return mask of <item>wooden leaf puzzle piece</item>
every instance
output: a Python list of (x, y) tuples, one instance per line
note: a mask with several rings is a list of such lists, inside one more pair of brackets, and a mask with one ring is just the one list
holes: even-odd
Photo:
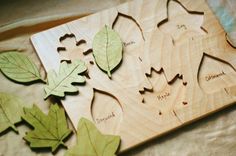
[(123, 46), (122, 42), (118, 33), (108, 26), (106, 25), (97, 33), (96, 34), (93, 39), (93, 55), (97, 65), (98, 65), (99, 68), (106, 72), (109, 78), (111, 78), (111, 73), (120, 63), (122, 59)]
[(83, 74), (87, 69), (84, 62), (79, 59), (78, 59), (69, 64), (66, 62), (62, 62), (60, 66), (59, 72), (57, 73), (53, 70), (49, 71), (47, 76), (48, 82), (48, 83), (44, 88), (46, 94), (45, 99), (52, 95), (60, 97), (64, 97), (66, 92), (73, 93), (78, 92), (78, 90), (75, 86), (71, 85), (77, 83), (77, 84), (81, 84), (85, 83), (85, 78), (80, 74)]
[(63, 141), (67, 137), (68, 137), (71, 132), (70, 128), (69, 130), (67, 124), (64, 109), (60, 108), (57, 104), (51, 105), (48, 115), (46, 115), (35, 105), (34, 104), (32, 108), (24, 108), (24, 110), (25, 114), (21, 117), (29, 124), (34, 127), (34, 130), (27, 132), (25, 136), (24, 135), (24, 139), (30, 143), (30, 147), (35, 148), (45, 148), (50, 147), (53, 153), (60, 145), (65, 145)]
[(40, 80), (43, 82), (45, 82), (41, 76), (39, 70), (38, 70), (36, 65), (30, 59), (30, 58), (23, 54), (19, 52), (15, 51), (7, 51), (9, 52), (5, 52), (0, 55), (0, 70), (10, 79), (16, 82), (23, 83), (27, 83), (35, 81)]
[(120, 138), (119, 136), (109, 135), (105, 135), (100, 132), (92, 122), (84, 118), (81, 118), (78, 125), (77, 134), (77, 144), (66, 152), (64, 156), (89, 156), (87, 155), (94, 156), (115, 156), (115, 154), (118, 149), (120, 142)]
[(18, 97), (14, 95), (9, 94), (0, 92), (0, 123), (1, 121), (0, 129), (0, 133), (1, 133), (6, 130), (6, 129), (11, 128), (16, 132), (18, 132), (17, 128), (16, 128), (15, 124), (20, 122), (21, 121), (21, 117), (23, 114), (23, 110), (24, 102)]

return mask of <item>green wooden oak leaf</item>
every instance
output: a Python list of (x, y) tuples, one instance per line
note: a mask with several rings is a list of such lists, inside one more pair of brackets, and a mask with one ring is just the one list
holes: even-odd
[(73, 86), (72, 83), (83, 83), (85, 82), (85, 78), (83, 76), (79, 75), (87, 70), (86, 66), (84, 62), (80, 60), (76, 60), (69, 64), (66, 62), (65, 61), (61, 63), (60, 68), (58, 73), (57, 73), (53, 70), (49, 71), (47, 76), (48, 82), (47, 86), (46, 84), (44, 88), (44, 89), (46, 93), (45, 100), (48, 96), (53, 95), (60, 97), (64, 97), (65, 96), (65, 92), (76, 92), (78, 91), (77, 87)]
[(64, 156), (114, 156), (119, 146), (120, 142), (120, 138), (119, 136), (105, 135), (101, 134), (101, 133), (95, 126), (92, 122), (84, 118), (81, 118), (78, 125), (77, 136), (77, 144), (66, 152)]
[(40, 73), (36, 66), (30, 59), (30, 58), (23, 54), (19, 52), (15, 51), (8, 51), (10, 52), (5, 52), (1, 54), (0, 55), (0, 68), (3, 74), (9, 78), (17, 82), (23, 83), (30, 82), (38, 80), (44, 81), (40, 74)]
[(16, 96), (9, 94), (0, 92), (0, 128), (0, 133), (9, 128), (10, 126), (14, 131), (18, 132), (14, 124), (20, 122), (21, 120), (21, 116), (23, 113), (23, 104), (24, 104), (22, 100)]
[(63, 141), (71, 132), (67, 125), (65, 114), (64, 110), (60, 108), (57, 104), (53, 104), (55, 105), (51, 105), (48, 115), (46, 115), (35, 105), (34, 104), (32, 108), (24, 108), (25, 113), (22, 117), (25, 121), (34, 127), (34, 130), (27, 133), (24, 139), (30, 143), (30, 147), (35, 148), (51, 147), (53, 153), (59, 146), (60, 145), (65, 145)]
[(105, 26), (96, 34), (93, 40), (92, 46), (93, 48), (93, 55), (97, 64), (102, 70), (106, 71), (109, 77), (110, 79), (111, 77), (111, 72), (114, 68), (118, 66), (122, 59), (122, 53), (123, 45), (118, 33), (114, 31), (114, 30), (107, 26)]

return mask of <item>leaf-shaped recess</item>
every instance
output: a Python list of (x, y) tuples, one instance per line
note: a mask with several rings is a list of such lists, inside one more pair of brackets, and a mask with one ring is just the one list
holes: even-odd
[(97, 129), (92, 122), (84, 118), (81, 118), (79, 123), (78, 125), (77, 144), (66, 152), (65, 156), (113, 156), (117, 150), (119, 146), (120, 142), (120, 138), (119, 136), (105, 135), (101, 134)]
[(174, 122), (178, 122), (182, 123), (182, 122), (174, 111), (177, 109), (183, 108), (186, 103), (186, 87), (183, 82), (183, 81), (177, 78), (170, 85), (167, 81), (164, 71), (158, 73), (158, 72), (152, 69), (151, 70), (151, 74), (148, 78), (153, 88), (152, 90), (145, 90), (143, 94), (144, 100), (147, 106), (157, 111), (158, 115), (157, 119), (160, 124), (162, 123), (166, 123), (167, 120), (171, 118), (172, 119), (176, 121)]
[(14, 131), (18, 131), (15, 126), (14, 124), (20, 122), (21, 120), (21, 116), (23, 113), (23, 102), (16, 96), (0, 92), (0, 128), (0, 133), (10, 127), (14, 129)]
[(0, 54), (0, 68), (3, 73), (9, 78), (15, 81), (23, 83), (28, 82), (37, 81), (35, 80), (40, 80), (44, 81), (41, 76), (36, 66), (30, 59), (30, 58), (23, 54), (15, 51), (9, 51), (11, 52), (7, 52)]
[(25, 113), (22, 117), (24, 120), (34, 127), (34, 130), (27, 133), (24, 139), (30, 142), (30, 147), (34, 148), (47, 147), (51, 147), (53, 152), (57, 149), (59, 145), (64, 145), (63, 140), (72, 132), (68, 128), (66, 120), (65, 113), (63, 109), (59, 108), (59, 106), (55, 104), (56, 105), (51, 105), (48, 115), (46, 115), (35, 105), (31, 108), (24, 108)]
[(179, 0), (168, 0), (167, 3), (167, 18), (158, 23), (158, 26), (161, 31), (167, 34), (171, 35), (172, 39), (173, 39), (173, 43), (177, 43), (181, 41), (181, 40), (185, 40), (189, 38), (206, 34), (206, 31), (202, 26), (204, 19), (204, 14), (203, 12), (191, 11), (186, 8), (185, 7)]
[(104, 26), (95, 36), (93, 42), (93, 54), (96, 62), (101, 69), (107, 72), (108, 76), (111, 77), (111, 71), (119, 64), (122, 59), (122, 49), (123, 47), (122, 42), (117, 32), (114, 31), (114, 30), (107, 26)]
[(80, 60), (76, 60), (71, 64), (65, 63), (67, 62), (62, 62), (60, 66), (59, 72), (58, 74), (54, 71), (52, 70), (48, 72), (48, 84), (44, 87), (46, 94), (45, 100), (49, 95), (54, 95), (56, 96), (63, 97), (65, 92), (77, 92), (78, 90), (74, 85), (73, 87), (72, 83), (84, 83), (85, 81), (84, 77), (77, 74), (80, 74), (86, 71), (87, 69), (84, 62)]
[(202, 57), (201, 64), (200, 62), (198, 73), (198, 81), (201, 88), (204, 92), (210, 94), (225, 88), (231, 87), (235, 85), (236, 81), (236, 69), (228, 62), (219, 58), (212, 56), (208, 54), (204, 53)]
[(101, 91), (94, 89), (94, 95), (91, 106), (91, 114), (93, 119), (96, 124), (97, 128), (98, 128), (103, 132), (109, 134), (116, 134), (119, 132), (120, 126), (121, 121), (122, 123), (123, 115), (123, 109), (121, 104), (118, 99), (111, 94), (107, 93), (108, 92)]

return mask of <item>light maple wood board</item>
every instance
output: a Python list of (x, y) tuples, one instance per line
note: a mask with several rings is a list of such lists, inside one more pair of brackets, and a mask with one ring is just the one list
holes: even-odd
[[(46, 71), (59, 69), (60, 60), (73, 60), (79, 58), (85, 61), (88, 68), (88, 73), (89, 77), (86, 78), (86, 84), (82, 86), (78, 86), (79, 90), (79, 95), (68, 95), (61, 101), (75, 128), (77, 127), (78, 122), (81, 117), (85, 117), (93, 121), (100, 130), (106, 134), (121, 135), (121, 151), (128, 149), (183, 125), (203, 117), (234, 103), (236, 100), (236, 50), (227, 42), (224, 31), (204, 0), (191, 1), (191, 0), (172, 1), (160, 0), (136, 0), (121, 5), (56, 27), (39, 33), (32, 36), (31, 40), (46, 70)], [(101, 71), (96, 64), (92, 55), (92, 41), (95, 35), (105, 25), (112, 27), (119, 33), (124, 43), (123, 59), (120, 65), (112, 74), (112, 79), (109, 79), (105, 72)]]

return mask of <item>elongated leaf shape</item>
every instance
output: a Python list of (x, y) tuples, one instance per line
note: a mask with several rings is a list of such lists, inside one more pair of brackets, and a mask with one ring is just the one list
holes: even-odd
[(109, 77), (111, 77), (111, 71), (121, 62), (122, 58), (122, 49), (123, 47), (122, 42), (117, 32), (116, 32), (109, 27), (108, 26), (104, 26), (95, 36), (93, 42), (93, 53), (95, 60), (97, 64), (102, 70), (106, 71)]
[(34, 63), (25, 55), (21, 53), (14, 51), (9, 51), (11, 52), (7, 52), (0, 54), (0, 68), (3, 73), (9, 78), (17, 82), (26, 83), (26, 82), (30, 82), (38, 80), (40, 80), (44, 81), (41, 77), (39, 71)]
[(9, 128), (10, 126), (14, 131), (18, 132), (14, 124), (20, 122), (21, 120), (21, 116), (23, 113), (23, 101), (19, 98), (16, 96), (5, 93), (2, 93), (0, 92), (0, 128), (0, 133)]
[(48, 85), (45, 85), (44, 90), (45, 88), (46, 95), (45, 99), (50, 95), (54, 95), (56, 96), (63, 97), (65, 92), (77, 92), (78, 90), (74, 85), (73, 87), (72, 83), (83, 83), (85, 82), (85, 78), (82, 76), (77, 74), (80, 74), (86, 71), (87, 69), (85, 65), (85, 63), (80, 60), (76, 60), (71, 64), (67, 64), (67, 62), (62, 62), (60, 66), (59, 72), (58, 74), (54, 71), (52, 70), (48, 72)]
[(56, 103), (55, 105), (51, 105), (48, 115), (46, 115), (35, 105), (31, 108), (24, 108), (25, 113), (22, 117), (24, 120), (34, 127), (33, 131), (28, 132), (24, 138), (26, 141), (30, 142), (30, 147), (34, 148), (51, 147), (53, 153), (56, 149), (57, 149), (59, 145), (64, 145), (63, 140), (72, 132), (68, 128), (67, 124), (64, 110), (60, 108)]
[(104, 135), (100, 133), (92, 122), (84, 118), (81, 118), (79, 124), (78, 123), (77, 138), (77, 144), (66, 152), (65, 156), (113, 156), (117, 150), (119, 146), (120, 142), (120, 136)]

